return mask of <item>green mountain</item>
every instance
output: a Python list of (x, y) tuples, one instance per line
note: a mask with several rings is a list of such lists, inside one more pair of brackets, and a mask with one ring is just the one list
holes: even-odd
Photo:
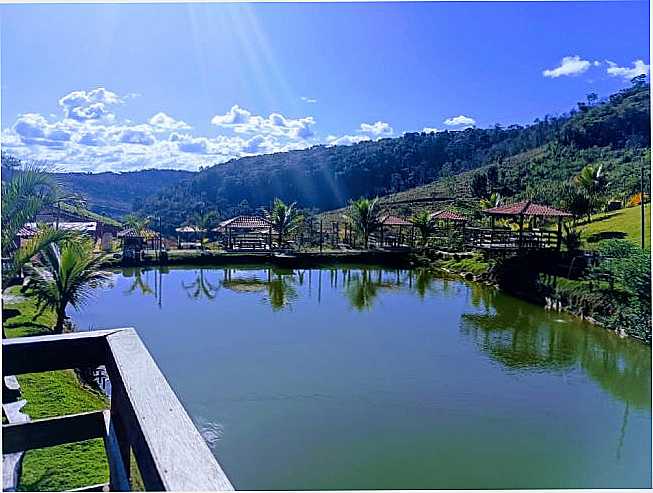
[(184, 180), (192, 178), (195, 173), (181, 170), (143, 170), (139, 171), (117, 173), (107, 172), (94, 174), (88, 173), (56, 173), (57, 178), (69, 191), (79, 194), (86, 199), (91, 210), (98, 213), (118, 218), (141, 206), (143, 199)]
[(197, 211), (215, 210), (226, 217), (268, 206), (275, 197), (298, 202), (303, 208), (321, 211), (344, 207), (351, 198), (391, 195), (384, 201), (438, 196), (461, 197), (474, 195), (470, 185), (480, 173), (486, 188), (499, 191), (506, 196), (525, 194), (550, 203), (556, 192), (551, 187), (566, 181), (587, 163), (605, 163), (615, 192), (626, 193), (636, 188), (640, 163), (650, 145), (650, 92), (648, 84), (640, 80), (631, 87), (612, 95), (603, 102), (581, 103), (567, 114), (537, 120), (531, 125), (430, 133), (408, 133), (401, 137), (364, 142), (350, 146), (317, 146), (304, 150), (242, 158), (208, 168), (196, 174), (190, 179), (164, 189), (143, 201), (139, 213), (162, 215), (164, 227), (171, 228), (180, 224)]

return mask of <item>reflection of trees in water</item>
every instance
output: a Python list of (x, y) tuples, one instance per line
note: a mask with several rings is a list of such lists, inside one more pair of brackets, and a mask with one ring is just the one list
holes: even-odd
[(211, 300), (215, 299), (219, 288), (207, 280), (205, 276), (205, 269), (200, 268), (196, 272), (196, 280), (190, 283), (181, 283), (183, 288), (191, 299), (198, 300), (205, 298)]
[(297, 275), (294, 270), (286, 269), (267, 269), (266, 274), (266, 279), (262, 279), (256, 275), (249, 277), (232, 277), (239, 272), (233, 269), (225, 269), (223, 280), (221, 282), (222, 286), (234, 292), (267, 292), (265, 299), (270, 305), (274, 311), (289, 307), (293, 301), (297, 298), (297, 292), (294, 286), (296, 282), (303, 284), (304, 280), (304, 271)]
[(399, 280), (399, 274), (395, 275), (394, 282), (383, 278), (383, 270), (374, 271), (366, 269), (357, 271), (348, 271), (345, 277), (345, 292), (351, 306), (359, 310), (368, 310), (372, 308), (374, 301), (378, 296), (381, 289), (395, 289)]
[(641, 409), (651, 409), (651, 356), (649, 348), (635, 341), (624, 340), (605, 330), (590, 326), (576, 327), (569, 323), (557, 322), (555, 313), (544, 313), (541, 308), (501, 294), (495, 294), (493, 298), (477, 293), (475, 300), (483, 300), (474, 306), (484, 305), (484, 312), (462, 314), (461, 332), (475, 340), (480, 349), (496, 361), (511, 369), (536, 369), (560, 371), (578, 365), (607, 392), (624, 402)]
[(134, 278), (130, 287), (125, 290), (125, 294), (134, 294), (137, 290), (143, 295), (147, 295), (154, 294), (154, 292), (147, 282), (143, 277), (144, 270), (141, 268), (126, 268), (121, 272), (125, 278), (129, 278), (133, 276)]
[[(156, 300), (160, 308), (162, 305), (162, 294), (163, 274), (169, 274), (169, 269), (162, 267), (150, 271), (150, 270), (138, 267), (133, 268), (123, 268), (122, 273), (123, 277), (128, 278), (134, 277), (132, 284), (123, 292), (126, 294), (131, 295), (138, 292), (142, 295), (152, 295)], [(149, 279), (146, 280), (143, 275), (149, 272), (152, 272), (154, 276), (154, 289), (152, 289), (149, 283)]]

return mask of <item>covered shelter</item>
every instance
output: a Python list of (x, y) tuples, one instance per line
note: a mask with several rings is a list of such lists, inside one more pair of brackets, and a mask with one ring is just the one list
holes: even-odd
[(123, 255), (128, 258), (137, 259), (141, 257), (141, 252), (146, 249), (160, 250), (162, 246), (161, 239), (159, 234), (149, 229), (145, 229), (139, 231), (133, 228), (128, 228), (118, 232), (117, 236), (121, 243)]
[(196, 226), (187, 225), (174, 229), (177, 233), (177, 244), (178, 248), (201, 248), (202, 236), (207, 230)]
[(446, 249), (457, 249), (461, 247), (463, 242), (467, 219), (463, 216), (455, 212), (445, 209), (435, 212), (430, 215), (431, 219), (437, 222), (433, 232), (433, 245), (439, 248)]
[(380, 218), (379, 235), (380, 246), (383, 247), (387, 246), (394, 247), (405, 246), (405, 231), (411, 231), (410, 240), (412, 244), (414, 233), (414, 227), (411, 222), (403, 218), (393, 215), (388, 214)]
[[(534, 203), (529, 200), (503, 205), (484, 210), (483, 213), (491, 217), (491, 226), (490, 230), (479, 228), (468, 228), (465, 241), (468, 245), (479, 248), (500, 249), (544, 249), (551, 248), (560, 249), (562, 236), (562, 222), (564, 218), (571, 217), (571, 214), (548, 206)], [(518, 223), (518, 230), (508, 229), (497, 229), (496, 224), (496, 218), (512, 219)], [(540, 229), (542, 225), (552, 221), (557, 222), (557, 230)], [(530, 227), (525, 229), (525, 220), (529, 223)]]
[(213, 230), (222, 236), (223, 243), (227, 249), (250, 250), (266, 249), (271, 250), (272, 244), (272, 224), (264, 218), (260, 216), (250, 215), (241, 215), (226, 220), (222, 222)]

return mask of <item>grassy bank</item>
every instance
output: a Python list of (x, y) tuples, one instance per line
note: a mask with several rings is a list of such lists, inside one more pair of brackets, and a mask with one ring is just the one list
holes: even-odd
[[(639, 245), (641, 244), (641, 208), (638, 206), (606, 213), (602, 213), (592, 216), (592, 222), (579, 225), (577, 230), (581, 231), (584, 247), (590, 249), (596, 249), (604, 241), (608, 239), (625, 239)], [(650, 227), (651, 223), (650, 212), (650, 204), (645, 205), (645, 222), (646, 220), (645, 242), (646, 248), (650, 248)]]
[[(19, 491), (61, 491), (106, 482), (109, 476), (108, 465), (102, 439), (95, 439), (82, 442), (29, 451), (24, 455)], [(81, 384), (73, 370), (58, 371), (23, 375), (18, 377), (22, 396), (28, 402), (22, 410), (33, 419), (37, 419), (75, 413), (104, 409), (108, 407), (108, 402), (105, 396)], [(4, 318), (3, 324), (8, 338), (47, 334), (54, 323), (54, 315), (50, 312), (38, 313), (34, 301), (21, 296), (18, 287), (12, 287), (5, 291)]]

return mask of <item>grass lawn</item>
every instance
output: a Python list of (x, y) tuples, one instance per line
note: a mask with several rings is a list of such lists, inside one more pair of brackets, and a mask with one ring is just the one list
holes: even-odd
[[(585, 247), (589, 249), (596, 249), (599, 245), (601, 241), (608, 239), (626, 239), (640, 246), (641, 242), (641, 211), (640, 207), (632, 207), (610, 212), (606, 214), (602, 213), (594, 215), (591, 223), (578, 225), (578, 230), (582, 232), (582, 237)], [(645, 246), (650, 249), (650, 227), (651, 223), (650, 212), (650, 204), (646, 204), (645, 209), (646, 230), (645, 233)]]
[[(81, 442), (28, 451), (24, 456), (19, 491), (60, 491), (107, 482), (109, 476), (108, 465), (102, 439), (96, 439)], [(108, 408), (108, 401), (104, 395), (82, 385), (73, 370), (29, 374), (18, 376), (22, 397), (28, 401), (23, 410), (33, 419), (104, 409)], [(7, 337), (16, 337), (47, 334), (54, 321), (54, 314), (48, 311), (38, 316), (34, 300), (22, 297), (17, 286), (4, 291), (4, 295), (9, 294), (9, 299), (5, 298), (3, 321)]]

